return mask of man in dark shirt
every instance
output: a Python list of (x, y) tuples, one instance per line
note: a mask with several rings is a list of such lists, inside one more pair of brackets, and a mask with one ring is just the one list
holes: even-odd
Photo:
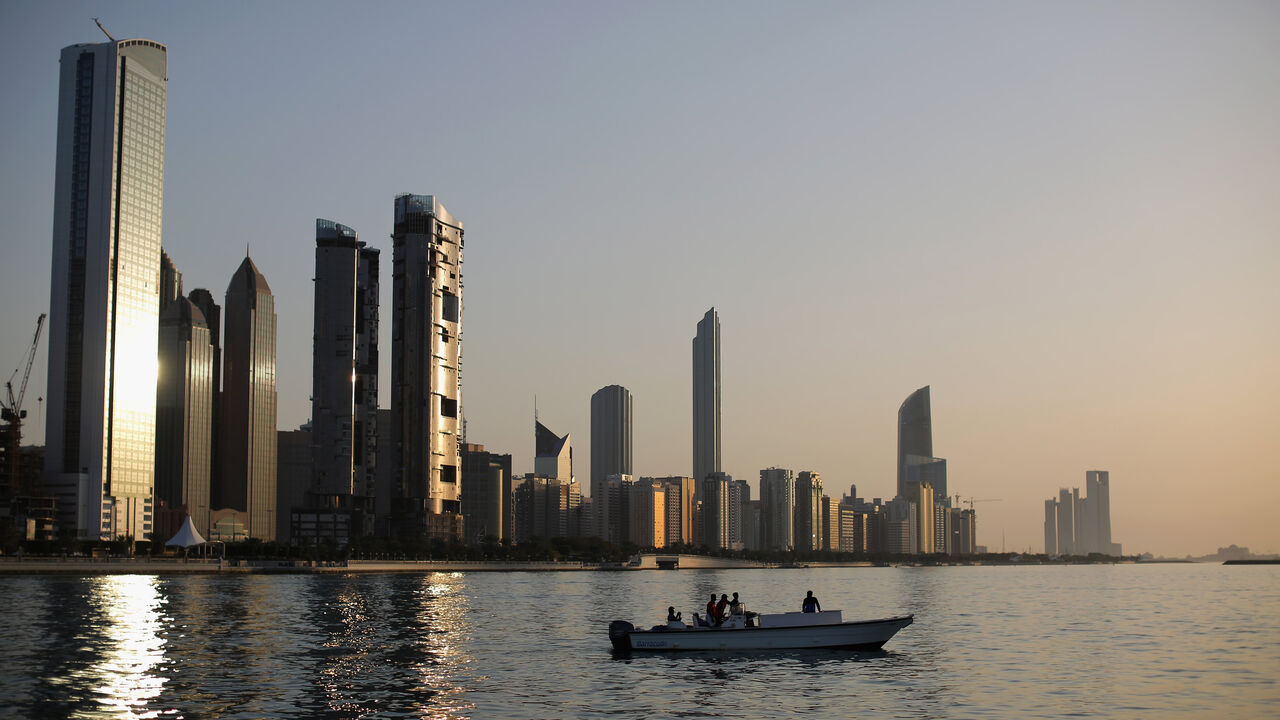
[(820, 604), (817, 598), (813, 596), (813, 592), (811, 589), (807, 594), (803, 601), (802, 610), (805, 613), (821, 612)]

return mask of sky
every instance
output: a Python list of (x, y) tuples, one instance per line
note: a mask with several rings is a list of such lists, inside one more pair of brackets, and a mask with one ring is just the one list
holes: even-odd
[[(889, 498), (895, 489), (896, 409), (914, 389), (931, 385), (935, 455), (947, 458), (950, 491), (976, 502), (979, 543), (995, 549), (1042, 551), (1043, 502), (1093, 469), (1110, 470), (1113, 537), (1130, 553), (1205, 554), (1232, 543), (1280, 553), (1280, 467), (1274, 461), (1280, 419), (1280, 5), (1273, 2), (748, 2), (338, 3), (0, 2), (0, 373), (21, 365), (39, 314), (48, 308), (59, 50), (68, 44), (104, 41), (94, 16), (117, 38), (149, 38), (169, 46), (164, 243), (190, 290), (206, 286), (219, 299), (247, 249), (276, 294), (280, 429), (294, 429), (309, 419), (315, 218), (349, 224), (384, 255), (382, 320), (390, 324), (392, 198), (401, 191), (435, 195), (466, 228), (462, 395), (469, 440), (513, 456), (516, 473), (532, 471), (534, 404), (544, 425), (572, 436), (577, 479), (589, 485), (589, 402), (594, 390), (619, 383), (634, 394), (634, 474), (691, 473), (691, 344), (697, 321), (713, 305), (721, 315), (723, 470), (757, 485), (762, 467), (819, 471), (829, 494)], [(44, 338), (28, 389), (26, 439), (43, 438)], [(389, 403), (390, 332), (382, 333), (383, 395)]]

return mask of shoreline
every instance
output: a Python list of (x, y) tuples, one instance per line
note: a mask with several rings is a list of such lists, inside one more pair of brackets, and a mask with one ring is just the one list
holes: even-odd
[(465, 572), (621, 572), (647, 570), (750, 569), (790, 570), (794, 569), (910, 567), (915, 568), (960, 566), (1035, 567), (1049, 565), (1110, 564), (1149, 564), (1130, 560), (1118, 560), (1107, 563), (1051, 563), (1019, 561), (1010, 562), (972, 561), (948, 563), (920, 563), (908, 562), (881, 564), (863, 561), (780, 564), (704, 556), (643, 554), (637, 563), (588, 563), (576, 561), (546, 561), (354, 560), (344, 561), (234, 560), (223, 561), (203, 559), (157, 558), (0, 558), (0, 576), (54, 574), (99, 575), (134, 574), (173, 575), (208, 574), (315, 574)]

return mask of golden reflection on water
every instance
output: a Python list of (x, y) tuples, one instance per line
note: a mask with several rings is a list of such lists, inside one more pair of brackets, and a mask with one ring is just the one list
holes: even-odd
[(161, 610), (165, 602), (159, 592), (159, 580), (156, 576), (114, 575), (96, 578), (92, 583), (91, 602), (99, 609), (100, 659), (84, 670), (77, 682), (92, 688), (98, 704), (98, 710), (90, 715), (133, 718), (152, 718), (160, 716), (161, 710), (143, 711), (149, 702), (161, 693), (165, 680), (155, 670), (163, 660), (165, 641), (160, 635), (164, 619)]
[(419, 635), (418, 642), (426, 657), (415, 665), (419, 680), (418, 692), (431, 697), (430, 703), (417, 703), (415, 715), (432, 720), (450, 720), (469, 717), (468, 712), (475, 706), (465, 699), (466, 688), (460, 683), (464, 668), (475, 661), (461, 649), (469, 646), (471, 627), (463, 573), (435, 573), (425, 576), (415, 594), (417, 613), (415, 625)]

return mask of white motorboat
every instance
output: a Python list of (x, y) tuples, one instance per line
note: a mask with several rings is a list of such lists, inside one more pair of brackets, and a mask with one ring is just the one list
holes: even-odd
[(680, 651), (794, 649), (817, 648), (865, 650), (878, 650), (900, 630), (913, 622), (913, 615), (844, 622), (840, 609), (811, 613), (791, 612), (787, 613), (750, 615), (731, 615), (718, 627), (689, 626), (677, 620), (649, 629), (637, 629), (628, 621), (616, 620), (610, 624), (609, 634), (613, 647), (618, 650), (643, 651)]

